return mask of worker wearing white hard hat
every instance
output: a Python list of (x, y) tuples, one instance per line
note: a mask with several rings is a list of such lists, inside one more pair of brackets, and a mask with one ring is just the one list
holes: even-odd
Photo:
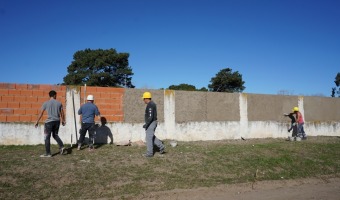
[(94, 148), (93, 143), (94, 143), (95, 123), (95, 116), (98, 116), (99, 120), (101, 119), (100, 113), (98, 108), (94, 103), (94, 96), (92, 95), (88, 95), (86, 100), (88, 101), (79, 108), (78, 113), (82, 117), (81, 122), (80, 137), (78, 141), (78, 150), (80, 150), (82, 146), (87, 132), (89, 133), (89, 150), (93, 150)]

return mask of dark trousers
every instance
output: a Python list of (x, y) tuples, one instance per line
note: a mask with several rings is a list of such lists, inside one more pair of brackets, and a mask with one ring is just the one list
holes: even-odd
[(78, 142), (78, 146), (81, 146), (83, 144), (85, 137), (87, 130), (89, 134), (89, 146), (91, 147), (93, 146), (93, 142), (95, 130), (95, 123), (82, 123), (82, 125), (80, 131), (80, 137)]
[(58, 143), (60, 149), (61, 148), (64, 146), (62, 141), (58, 135), (58, 133), (60, 125), (60, 121), (54, 121), (52, 122), (45, 123), (44, 128), (44, 134), (45, 146), (46, 154), (51, 154), (50, 147), (50, 142), (51, 134), (57, 143)]

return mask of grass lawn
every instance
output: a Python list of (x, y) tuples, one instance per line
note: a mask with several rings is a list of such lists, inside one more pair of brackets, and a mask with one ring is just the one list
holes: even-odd
[(0, 146), (0, 199), (131, 199), (153, 191), (165, 191), (175, 189), (185, 189), (201, 187), (211, 187), (223, 184), (244, 183), (266, 180), (295, 179), (328, 175), (338, 176), (340, 171), (340, 137), (309, 137), (307, 141), (295, 142), (290, 142), (283, 139), (260, 139), (238, 140), (186, 142), (178, 142), (178, 146), (174, 148), (169, 145), (169, 141), (164, 141), (167, 153), (163, 155), (156, 153), (153, 158), (147, 158), (141, 157), (147, 147), (133, 146), (122, 146), (106, 145), (98, 146), (94, 153), (85, 149), (78, 151), (74, 148), (69, 148), (66, 155), (59, 155), (57, 145), (52, 145), (52, 152), (56, 154), (51, 158), (40, 158), (39, 155), (44, 153), (44, 145), (30, 146)]

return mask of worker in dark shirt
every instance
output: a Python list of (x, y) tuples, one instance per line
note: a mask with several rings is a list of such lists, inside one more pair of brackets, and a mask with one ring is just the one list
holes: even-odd
[(292, 131), (292, 139), (295, 140), (297, 136), (298, 131), (295, 115), (293, 111), (292, 113), (286, 114), (285, 112), (284, 116), (286, 116), (290, 118), (291, 120), (291, 125), (289, 129), (288, 128), (288, 132)]
[(146, 131), (146, 140), (147, 150), (146, 154), (143, 154), (143, 156), (148, 157), (153, 157), (154, 153), (153, 149), (155, 144), (159, 149), (161, 154), (166, 153), (164, 152), (165, 148), (165, 147), (161, 141), (154, 135), (157, 125), (157, 109), (156, 105), (151, 99), (152, 97), (150, 92), (145, 92), (142, 97), (145, 104), (147, 104), (145, 111), (145, 123), (143, 127)]

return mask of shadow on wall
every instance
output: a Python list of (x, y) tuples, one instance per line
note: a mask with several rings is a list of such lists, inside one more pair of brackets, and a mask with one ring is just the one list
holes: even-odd
[[(113, 136), (111, 131), (109, 127), (106, 126), (107, 122), (107, 119), (105, 117), (101, 117), (101, 125), (100, 127), (97, 123), (96, 128), (96, 132), (94, 140), (95, 145), (96, 144), (109, 144), (107, 143), (113, 144)], [(110, 143), (108, 140), (110, 137)]]

